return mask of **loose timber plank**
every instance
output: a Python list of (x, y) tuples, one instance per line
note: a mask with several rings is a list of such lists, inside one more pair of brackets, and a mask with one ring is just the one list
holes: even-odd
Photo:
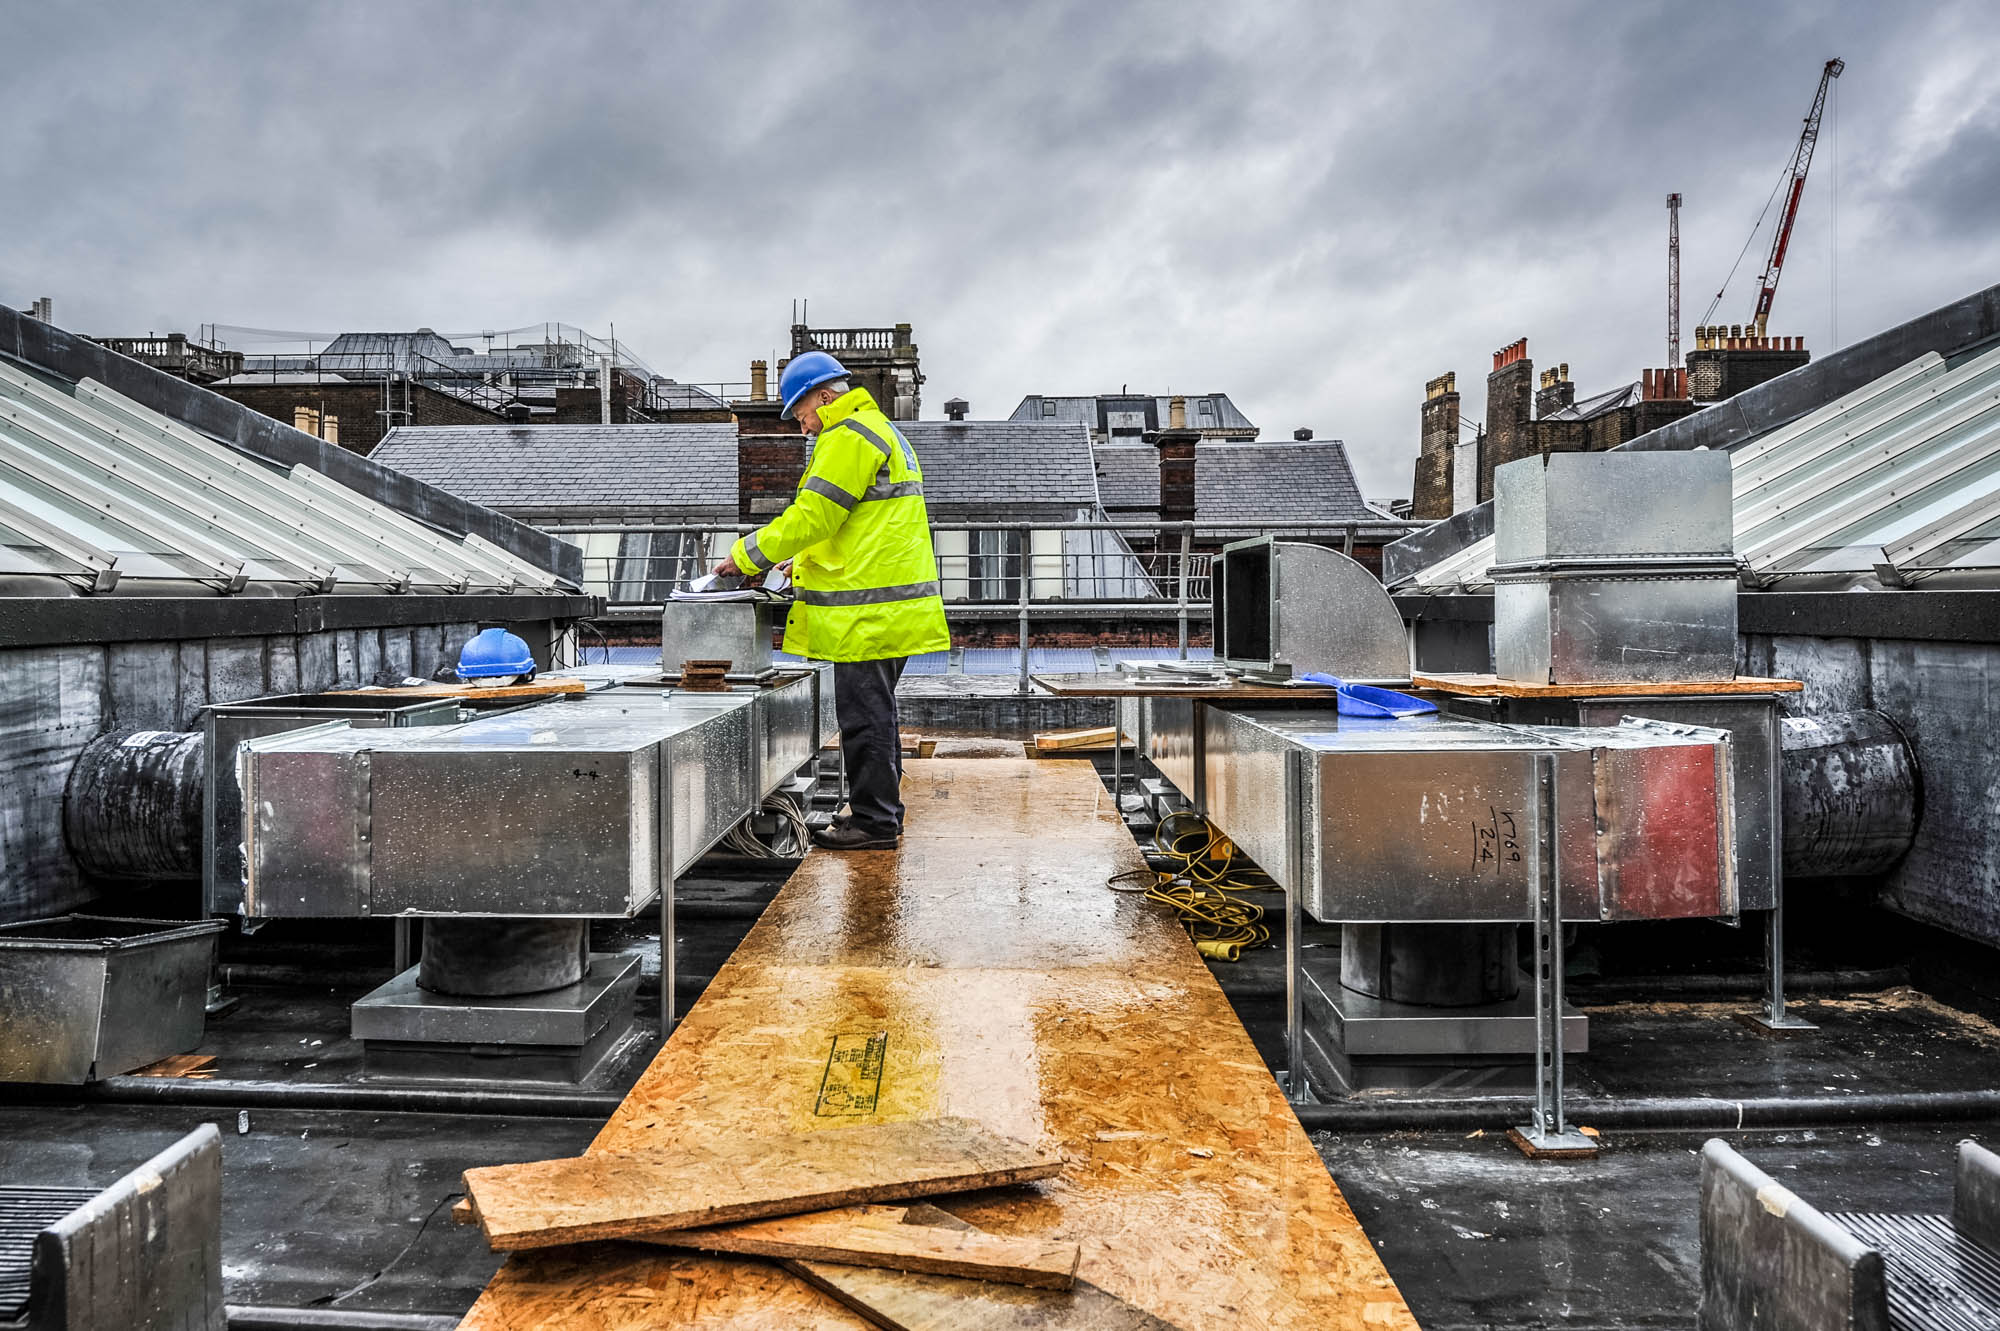
[[(1063, 1173), (1038, 1185), (953, 1199), (952, 1211), (989, 1233), (1079, 1242), (1079, 1279), (1183, 1331), (1267, 1326), (1325, 1331), (1407, 1331), (1417, 1325), (1215, 981), (1165, 907), (1104, 888), (1105, 878), (1145, 863), (1088, 766), (1064, 760), (937, 760), (913, 766), (905, 779), (906, 833), (899, 852), (808, 855), (598, 1136), (592, 1149), (664, 1148), (717, 1138), (962, 1113), (1009, 1137), (1063, 1149)], [(656, 1327), (738, 1328), (753, 1331), (864, 1331), (872, 1324), (787, 1272), (759, 1261), (618, 1244), (513, 1254), (466, 1317), (468, 1331), (639, 1331)], [(949, 1278), (878, 1272), (908, 1283)]]
[(961, 1277), (1055, 1290), (1070, 1289), (1081, 1251), (1075, 1243), (986, 1234), (961, 1223), (950, 1227), (906, 1222), (907, 1207), (862, 1206), (716, 1228), (681, 1230), (646, 1236), (643, 1241), (671, 1247)]
[(515, 1251), (802, 1213), (861, 1203), (1006, 1186), (1052, 1177), (1061, 1169), (1059, 1155), (999, 1136), (969, 1118), (947, 1118), (844, 1125), (837, 1130), (761, 1137), (726, 1136), (660, 1150), (601, 1150), (577, 1157), (466, 1170), (465, 1186), (490, 1245), (496, 1251)]
[(1334, 698), (1335, 689), (1317, 685), (1286, 685), (1252, 684), (1235, 679), (1225, 684), (1180, 684), (1137, 680), (1111, 671), (1095, 674), (1033, 675), (1033, 682), (1055, 696), (1086, 698), (1182, 697), (1219, 701), (1249, 701), (1282, 699), (1301, 702)]
[(562, 677), (545, 677), (526, 684), (482, 688), (463, 683), (432, 682), (418, 685), (336, 690), (330, 692), (345, 695), (356, 695), (394, 700), (415, 701), (445, 698), (477, 698), (485, 700), (520, 699), (585, 693), (589, 686), (584, 680)]
[(1115, 727), (1106, 726), (1072, 731), (1038, 733), (1034, 735), (1034, 744), (1038, 753), (1091, 748), (1109, 748), (1114, 743)]
[(1461, 696), (1522, 698), (1554, 698), (1660, 696), (1738, 696), (1802, 691), (1803, 685), (1799, 680), (1741, 677), (1726, 681), (1691, 681), (1641, 684), (1631, 683), (1543, 684), (1499, 679), (1496, 675), (1447, 673), (1432, 675), (1418, 674), (1414, 679), (1414, 687)]
[[(1084, 1282), (1063, 1290), (1012, 1288), (975, 1280), (938, 1276), (910, 1277), (829, 1262), (788, 1259), (783, 1265), (885, 1331), (1014, 1331), (1033, 1327), (1043, 1331), (1174, 1331), (1174, 1327)], [(938, 1208), (921, 1203), (905, 1212), (903, 1227), (976, 1235), (984, 1232)]]

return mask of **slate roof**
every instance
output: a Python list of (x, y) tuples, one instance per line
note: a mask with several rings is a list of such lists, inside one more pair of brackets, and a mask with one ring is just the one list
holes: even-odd
[(1142, 512), (1149, 517), (1157, 511), (1159, 499), (1159, 466), (1157, 450), (1153, 446), (1141, 444), (1111, 444), (1094, 449), (1100, 499), (1107, 512), (1113, 514)]
[[(1381, 522), (1386, 516), (1367, 504), (1360, 493), (1343, 442), (1327, 440), (1260, 443), (1206, 442), (1196, 445), (1196, 519), (1201, 522), (1288, 523)], [(1100, 494), (1106, 511), (1113, 516), (1156, 516), (1159, 467), (1157, 451), (1148, 445), (1110, 444), (1094, 449)]]
[[(1146, 430), (1158, 430), (1170, 420), (1170, 397), (1124, 393), (1089, 396), (1055, 396), (1031, 395), (1024, 397), (1009, 419), (1019, 422), (1082, 422), (1102, 439), (1109, 431), (1108, 413), (1144, 413)], [(1205, 432), (1227, 431), (1244, 433), (1253, 439), (1259, 429), (1238, 410), (1225, 393), (1185, 395), (1188, 427)]]
[(917, 453), (923, 471), (927, 509), (933, 516), (977, 520), (989, 514), (999, 517), (1030, 513), (1076, 519), (1079, 510), (1094, 509), (1099, 501), (1088, 430), (1080, 423), (1038, 423), (999, 421), (914, 421), (897, 423)]
[(1080, 424), (945, 420), (897, 422), (916, 452), (923, 472), (926, 507), (933, 518), (968, 521), (1039, 517), (1073, 520), (1099, 503), (1088, 430)]
[(391, 431), (370, 455), (371, 460), (479, 504), (520, 515), (642, 517), (652, 520), (735, 521), (737, 508), (737, 432), (733, 422), (692, 424), (400, 427)]

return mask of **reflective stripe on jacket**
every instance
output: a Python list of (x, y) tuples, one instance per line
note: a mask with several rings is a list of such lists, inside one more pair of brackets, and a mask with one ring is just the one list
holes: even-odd
[(770, 523), (736, 542), (731, 556), (739, 568), (751, 574), (792, 558), (796, 598), (787, 623), (783, 649), (798, 656), (835, 661), (871, 660), (948, 650), (950, 643), (922, 488), (922, 474), (913, 450), (864, 389), (855, 388), (820, 410), (822, 427), (794, 501)]

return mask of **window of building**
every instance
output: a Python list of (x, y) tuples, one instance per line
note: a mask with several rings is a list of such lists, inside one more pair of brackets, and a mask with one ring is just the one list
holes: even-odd
[(968, 532), (966, 596), (969, 601), (1010, 602), (1019, 599), (1021, 541), (1019, 532), (989, 530)]
[(1041, 406), (1041, 414), (1045, 417), (1052, 417), (1056, 415), (1056, 403), (1054, 399), (1045, 397), (1042, 401)]

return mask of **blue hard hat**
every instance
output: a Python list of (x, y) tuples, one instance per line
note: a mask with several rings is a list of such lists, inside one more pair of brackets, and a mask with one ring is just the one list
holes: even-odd
[(779, 387), (784, 417), (792, 416), (795, 405), (806, 392), (820, 385), (847, 377), (847, 371), (835, 357), (822, 351), (808, 351), (795, 357), (786, 364), (781, 373)]
[(461, 652), (456, 672), (460, 679), (486, 678), (532, 674), (536, 667), (528, 645), (522, 638), (498, 626), (483, 630), (465, 644)]

